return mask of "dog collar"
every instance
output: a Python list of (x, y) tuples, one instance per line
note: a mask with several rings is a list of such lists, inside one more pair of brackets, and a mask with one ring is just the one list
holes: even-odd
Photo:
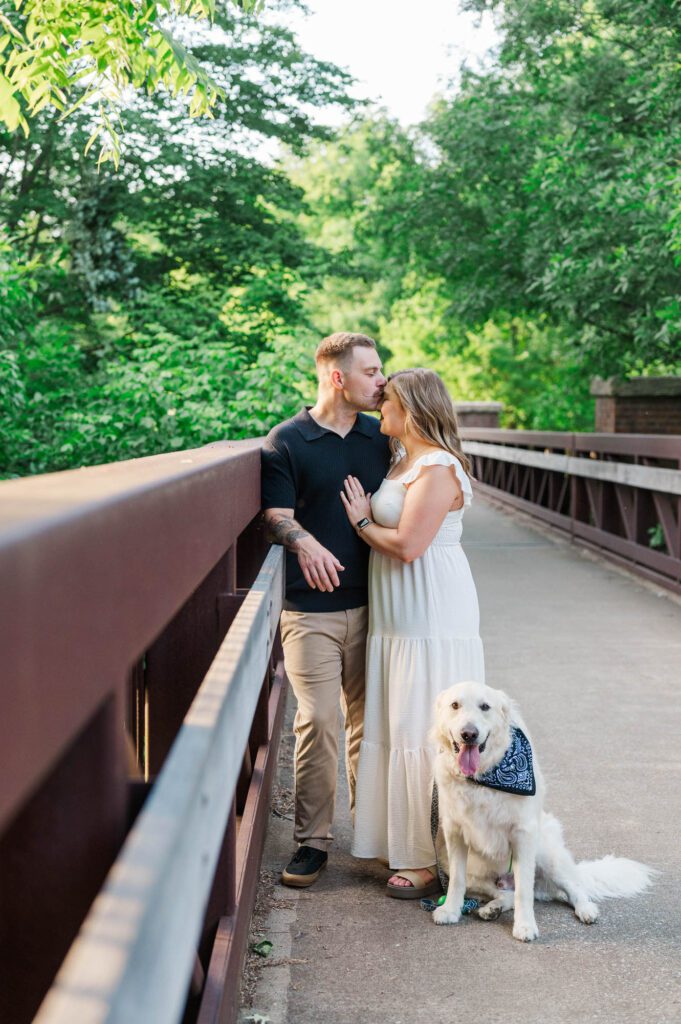
[(531, 745), (528, 739), (520, 728), (514, 726), (511, 733), (511, 742), (501, 761), (495, 766), (477, 778), (470, 777), (469, 781), (484, 786), (518, 795), (532, 796), (536, 793), (536, 785), (533, 766), (533, 757)]

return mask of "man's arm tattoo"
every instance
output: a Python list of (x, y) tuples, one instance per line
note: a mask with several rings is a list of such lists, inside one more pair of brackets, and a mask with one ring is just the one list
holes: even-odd
[(309, 535), (293, 517), (281, 516), (274, 519), (270, 519), (267, 525), (269, 534), (272, 541), (282, 545), (288, 549), (293, 550), (296, 542), (301, 539)]

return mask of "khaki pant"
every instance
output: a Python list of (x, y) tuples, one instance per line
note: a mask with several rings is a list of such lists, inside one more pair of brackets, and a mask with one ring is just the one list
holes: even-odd
[(339, 700), (345, 717), (346, 763), (350, 795), (350, 810), (354, 812), (356, 769), (363, 729), (366, 642), (368, 621), (367, 607), (344, 611), (320, 613), (284, 611), (281, 618), (281, 631), (286, 671), (298, 703), (294, 727), (296, 737), (295, 758), (295, 820), (294, 837), (297, 843), (325, 851), (332, 840), (331, 829), (334, 816), (338, 760)]

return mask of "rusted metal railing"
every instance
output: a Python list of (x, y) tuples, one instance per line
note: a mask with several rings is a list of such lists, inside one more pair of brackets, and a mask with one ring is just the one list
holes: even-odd
[(284, 587), (281, 549), (268, 549), (259, 526), (259, 442), (242, 442), (0, 484), (0, 612), (2, 689), (0, 693), (0, 841), (2, 1017), (9, 1024), (69, 1022), (231, 1021), (236, 1015), (240, 972), (255, 892), (284, 703), (285, 683), (277, 627)]
[(681, 592), (681, 436), (622, 434), (581, 434), (472, 428), (463, 430), (464, 449), (472, 458), (478, 489), (491, 498), (520, 509), (569, 534), (576, 541), (600, 551), (604, 555), (677, 592)]

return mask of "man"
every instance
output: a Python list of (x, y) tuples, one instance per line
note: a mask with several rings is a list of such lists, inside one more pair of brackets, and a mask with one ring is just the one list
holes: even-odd
[(376, 491), (387, 471), (390, 456), (387, 439), (380, 433), (378, 419), (364, 414), (379, 407), (385, 382), (375, 342), (365, 335), (342, 332), (326, 337), (316, 349), (318, 392), (316, 404), (271, 430), (262, 451), (262, 491), (265, 520), (273, 540), (286, 546), (286, 596), (280, 624), (286, 670), (298, 703), (295, 725), (295, 840), (299, 847), (281, 876), (284, 884), (301, 887), (314, 883), (327, 861), (335, 803), (338, 753), (338, 708), (340, 699), (345, 717), (346, 757), (351, 812), (354, 808), (356, 767), (363, 730), (365, 649), (368, 620), (367, 607), (368, 548), (348, 520), (339, 496), (346, 475), (357, 476), (368, 493)]

